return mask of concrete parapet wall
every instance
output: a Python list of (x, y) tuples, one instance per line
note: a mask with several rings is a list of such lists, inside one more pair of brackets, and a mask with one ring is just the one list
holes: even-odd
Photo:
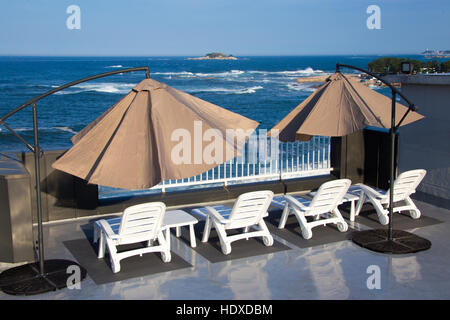
[(414, 197), (445, 208), (450, 208), (450, 91), (450, 76), (433, 75), (433, 76), (418, 75), (409, 77), (405, 76), (400, 79), (402, 83), (402, 92), (415, 104), (419, 107), (419, 112), (426, 117), (422, 120), (400, 128), (400, 138), (399, 171), (403, 172), (411, 169), (422, 168), (427, 170), (427, 175), (419, 186)]

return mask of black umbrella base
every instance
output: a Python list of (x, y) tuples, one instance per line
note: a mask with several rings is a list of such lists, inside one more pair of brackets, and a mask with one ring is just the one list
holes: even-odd
[(0, 274), (0, 288), (4, 293), (12, 295), (35, 295), (64, 288), (68, 286), (74, 286), (85, 278), (87, 273), (85, 269), (73, 261), (56, 259), (54, 260), (45, 260), (44, 265), (45, 275), (40, 275), (38, 262), (26, 264), (6, 270)]
[(393, 230), (391, 241), (388, 238), (388, 229), (376, 229), (374, 230), (370, 230), (353, 232), (352, 237), (352, 241), (356, 244), (362, 247), (379, 253), (402, 254), (413, 253), (426, 250), (431, 247), (431, 242), (428, 240), (405, 231), (399, 230)]

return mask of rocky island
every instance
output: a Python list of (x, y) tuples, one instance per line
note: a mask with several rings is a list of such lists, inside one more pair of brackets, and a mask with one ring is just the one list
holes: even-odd
[(213, 53), (209, 53), (204, 56), (205, 57), (187, 58), (187, 60), (237, 60), (237, 58), (232, 55), (228, 55), (228, 56), (222, 53), (214, 52)]

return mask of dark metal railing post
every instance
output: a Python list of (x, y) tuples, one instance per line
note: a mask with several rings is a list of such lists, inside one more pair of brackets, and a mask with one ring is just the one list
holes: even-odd
[(34, 140), (34, 148), (35, 170), (35, 179), (36, 187), (35, 185), (36, 193), (37, 208), (38, 230), (38, 243), (39, 265), (39, 270), (42, 277), (45, 273), (44, 264), (44, 246), (43, 241), (42, 208), (41, 198), (40, 177), (40, 162), (41, 152), (39, 144), (38, 129), (37, 110), (36, 103), (32, 103), (33, 118)]

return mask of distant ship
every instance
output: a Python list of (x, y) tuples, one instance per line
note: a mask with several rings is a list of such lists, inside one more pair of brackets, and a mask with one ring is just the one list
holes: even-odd
[(450, 58), (450, 50), (430, 50), (428, 49), (421, 53), (421, 55), (422, 55), (426, 58)]

